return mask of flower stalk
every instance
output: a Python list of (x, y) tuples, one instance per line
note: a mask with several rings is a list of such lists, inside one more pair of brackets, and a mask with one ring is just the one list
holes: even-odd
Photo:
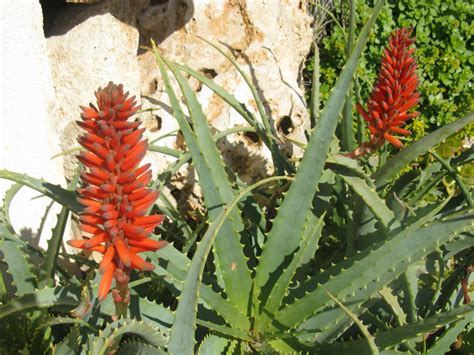
[(92, 252), (94, 251), (103, 254), (98, 271), (103, 275), (98, 289), (98, 298), (100, 302), (106, 298), (115, 278), (115, 288), (112, 292), (112, 297), (115, 304), (117, 317), (126, 316), (130, 295), (128, 288), (130, 274), (133, 269), (141, 271), (150, 271), (154, 269), (154, 265), (144, 260), (138, 253), (149, 251), (155, 251), (167, 245), (166, 241), (158, 241), (148, 238), (155, 227), (163, 221), (164, 215), (146, 215), (147, 210), (152, 206), (158, 197), (158, 193), (145, 188), (151, 179), (150, 164), (139, 165), (145, 155), (148, 143), (143, 138), (144, 128), (139, 129), (140, 121), (127, 121), (139, 108), (136, 104), (134, 96), (129, 98), (128, 93), (124, 93), (122, 85), (116, 85), (111, 82), (104, 89), (99, 88), (95, 95), (97, 99), (97, 108), (92, 104), (88, 107), (82, 107), (81, 121), (76, 122), (86, 133), (79, 138), (79, 142), (85, 149), (77, 158), (88, 169), (80, 173), (84, 185), (77, 190), (79, 196), (78, 201), (85, 207), (80, 216), (80, 228), (86, 235), (84, 239), (68, 241), (69, 245)]
[(367, 104), (367, 110), (357, 102), (356, 108), (359, 114), (363, 117), (367, 124), (370, 132), (370, 141), (363, 143), (347, 156), (354, 158), (359, 158), (376, 150), (387, 142), (399, 149), (403, 148), (403, 143), (393, 134), (411, 135), (411, 131), (401, 128), (407, 121), (418, 116), (420, 112), (409, 112), (419, 101), (420, 95), (417, 91), (419, 82), (416, 72), (416, 64), (413, 54), (416, 48), (410, 48), (416, 39), (411, 37), (412, 29), (402, 28), (396, 30), (391, 34), (388, 45), (385, 49), (382, 58), (381, 68), (379, 72), (378, 78)]

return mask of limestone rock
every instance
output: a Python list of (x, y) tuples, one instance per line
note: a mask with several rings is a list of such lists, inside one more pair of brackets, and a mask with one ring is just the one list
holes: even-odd
[[(286, 141), (285, 137), (304, 142), (308, 118), (299, 81), (301, 66), (310, 48), (311, 36), (311, 17), (306, 13), (305, 2), (297, 0), (268, 1), (240, 0), (135, 0), (69, 1), (43, 1), (46, 10), (44, 32), (41, 20), (41, 6), (36, 2), (20, 3), (8, 2), (0, 14), (3, 30), (8, 34), (2, 44), (3, 59), (1, 88), (7, 101), (2, 104), (1, 130), (2, 134), (0, 167), (31, 174), (65, 186), (64, 176), (71, 177), (77, 162), (72, 154), (53, 160), (49, 159), (56, 153), (76, 147), (78, 130), (75, 120), (79, 119), (79, 106), (94, 101), (94, 91), (110, 81), (120, 83), (147, 108), (156, 109), (139, 115), (147, 128), (147, 136), (152, 140), (179, 129), (175, 120), (157, 67), (152, 55), (139, 45), (149, 46), (150, 37), (155, 40), (166, 57), (202, 72), (234, 95), (258, 116), (256, 104), (248, 87), (232, 65), (219, 53), (196, 36), (202, 37), (217, 44), (233, 57), (258, 88), (266, 109), (288, 155), (297, 156), (301, 153), (296, 146)], [(226, 165), (244, 181), (249, 182), (269, 173), (272, 169), (269, 152), (253, 133), (229, 135), (219, 143)], [(211, 91), (196, 80), (190, 79), (211, 125), (220, 131), (246, 122)], [(175, 198), (196, 207), (199, 201), (195, 172), (187, 166), (179, 174), (172, 190), (184, 192)], [(24, 215), (41, 216), (42, 211), (32, 210), (35, 202), (27, 201), (19, 218), (32, 228), (37, 226)], [(164, 155), (153, 153), (146, 157), (153, 162), (154, 174), (174, 159)], [(176, 133), (156, 143), (181, 150), (184, 146), (181, 134)], [(54, 11), (48, 11), (48, 4), (54, 4)]]
[[(55, 98), (46, 47), (46, 41), (43, 34), (43, 21), (40, 3), (33, 1), (27, 2), (3, 2), (0, 14), (1, 45), (0, 116), (0, 168), (29, 175), (38, 178), (43, 178), (55, 184), (64, 184), (64, 179), (61, 159), (51, 160), (52, 155), (59, 151), (59, 141), (54, 131), (54, 122), (48, 111), (54, 106)], [(10, 216), (16, 233), (34, 245), (46, 246), (46, 237), (50, 238), (50, 232), (55, 223), (55, 216), (60, 207), (55, 203), (44, 225), (42, 239), (38, 239), (37, 232), (46, 209), (50, 202), (48, 198), (37, 198), (40, 193), (24, 187), (19, 192), (14, 199), (10, 209)], [(2, 201), (5, 191), (14, 183), (0, 178), (0, 201)]]
[[(79, 130), (75, 122), (79, 117), (79, 106), (95, 101), (94, 94), (98, 87), (106, 85), (110, 81), (123, 84), (126, 89), (133, 95), (139, 95), (139, 73), (136, 56), (138, 46), (139, 34), (135, 26), (135, 11), (130, 1), (116, 0), (108, 0), (99, 4), (89, 5), (68, 4), (54, 18), (49, 31), (47, 40), (49, 57), (56, 95), (56, 109), (50, 114), (54, 118), (56, 134), (61, 138), (61, 149), (67, 150), (77, 146), (76, 140)], [(66, 176), (71, 177), (77, 163), (75, 157), (68, 154), (66, 158), (65, 168)]]
[[(233, 57), (254, 83), (266, 105), (265, 110), (271, 118), (271, 123), (282, 139), (282, 145), (289, 156), (298, 156), (302, 153), (297, 146), (285, 141), (285, 137), (305, 143), (304, 131), (308, 128), (308, 116), (299, 82), (301, 66), (310, 48), (311, 36), (310, 19), (303, 2), (292, 0), (277, 2), (271, 1), (225, 0), (220, 1), (204, 0), (193, 2), (189, 0), (180, 0), (149, 7), (140, 13), (137, 24), (141, 35), (141, 43), (147, 43), (151, 37), (158, 42), (163, 55), (174, 61), (185, 64), (205, 74), (234, 95), (258, 116), (256, 104), (247, 85), (229, 61), (208, 44), (197, 37), (200, 36), (218, 45)], [(263, 144), (250, 135), (234, 134), (221, 141), (221, 148), (226, 162), (230, 164), (244, 181), (251, 181), (258, 177), (267, 175), (272, 168), (270, 161), (270, 153)], [(138, 60), (141, 73), (141, 93), (146, 107), (159, 108), (154, 114), (162, 121), (162, 134), (167, 130), (175, 130), (179, 128), (169, 113), (169, 103), (161, 83), (161, 78), (151, 53), (146, 52), (139, 55)], [(191, 80), (198, 92), (198, 97), (212, 126), (217, 130), (222, 130), (238, 125), (244, 125), (245, 121), (216, 95), (207, 88)], [(183, 27), (181, 18), (190, 19)], [(174, 143), (168, 139), (167, 144)]]

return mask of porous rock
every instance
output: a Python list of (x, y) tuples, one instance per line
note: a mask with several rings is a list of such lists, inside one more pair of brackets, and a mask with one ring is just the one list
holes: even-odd
[[(288, 156), (300, 156), (302, 152), (296, 145), (290, 143), (286, 138), (304, 143), (309, 120), (300, 84), (301, 66), (310, 48), (311, 36), (311, 18), (307, 14), (304, 2), (292, 0), (276, 2), (272, 1), (228, 0), (217, 1), (205, 0), (198, 1), (180, 0), (148, 7), (139, 14), (137, 23), (141, 36), (141, 42), (146, 43), (152, 38), (157, 42), (163, 55), (171, 60), (185, 64), (209, 77), (233, 95), (258, 117), (257, 105), (247, 84), (227, 59), (199, 37), (204, 38), (216, 44), (233, 58), (257, 87), (272, 125), (281, 140), (281, 145)], [(228, 136), (219, 143), (225, 161), (244, 181), (249, 182), (270, 173), (273, 168), (269, 151), (254, 135), (238, 133)], [(153, 114), (160, 118), (163, 130), (177, 130), (178, 126), (170, 114), (170, 107), (153, 55), (149, 52), (142, 52), (138, 58), (141, 75), (141, 93), (145, 106), (159, 109)], [(240, 116), (208, 88), (191, 79), (191, 83), (198, 92), (198, 98), (211, 125), (218, 131), (247, 123)], [(173, 143), (172, 139), (168, 139), (167, 144)]]
[[(93, 91), (111, 81), (120, 83), (146, 107), (155, 111), (139, 114), (147, 129), (147, 136), (151, 140), (178, 129), (155, 60), (151, 54), (139, 45), (150, 46), (150, 38), (155, 40), (164, 56), (174, 61), (185, 64), (211, 78), (233, 95), (259, 118), (257, 106), (246, 83), (227, 59), (197, 36), (203, 37), (216, 44), (234, 59), (257, 87), (267, 113), (284, 149), (288, 156), (300, 156), (302, 151), (286, 138), (304, 143), (308, 120), (300, 79), (301, 67), (310, 48), (311, 36), (311, 18), (306, 11), (306, 2), (297, 0), (267, 1), (239, 0), (108, 0), (73, 3), (46, 0), (42, 2), (45, 17), (44, 34), (41, 22), (41, 9), (38, 2), (27, 6), (9, 3), (2, 15), (6, 19), (3, 28), (8, 30), (7, 12), (14, 20), (10, 25), (17, 33), (15, 38), (6, 42), (3, 53), (18, 53), (17, 63), (12, 56), (9, 70), (10, 78), (24, 78), (15, 82), (18, 87), (11, 91), (10, 103), (28, 101), (21, 110), (3, 104), (2, 127), (10, 146), (2, 146), (2, 151), (15, 154), (16, 164), (9, 160), (0, 165), (16, 171), (21, 170), (65, 186), (64, 176), (70, 179), (77, 163), (72, 153), (51, 161), (52, 155), (78, 146), (76, 139), (79, 131), (74, 121), (79, 119), (79, 106), (94, 101)], [(273, 168), (269, 152), (253, 133), (237, 133), (222, 139), (219, 144), (226, 166), (244, 181), (250, 182), (270, 173)], [(215, 132), (246, 123), (241, 117), (210, 90), (196, 80), (190, 79), (191, 86), (195, 89), (209, 121)], [(198, 199), (195, 171), (185, 166), (174, 183), (175, 191), (189, 191), (176, 199), (192, 198), (187, 202), (196, 208)], [(152, 162), (155, 174), (166, 166), (174, 158), (153, 152), (145, 158)], [(183, 149), (184, 145), (181, 134), (175, 134), (156, 143), (170, 148)], [(39, 57), (23, 67), (19, 59)], [(14, 84), (12, 79), (2, 85), (2, 90)], [(23, 124), (25, 117), (32, 122), (27, 125)], [(22, 154), (26, 147), (32, 147), (28, 153)], [(31, 212), (27, 204), (23, 211)]]

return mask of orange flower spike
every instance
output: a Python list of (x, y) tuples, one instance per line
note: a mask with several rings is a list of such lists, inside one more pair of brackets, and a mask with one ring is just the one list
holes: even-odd
[(113, 275), (116, 269), (115, 264), (111, 263), (105, 272), (100, 283), (98, 291), (98, 297), (99, 301), (103, 301), (106, 298), (111, 286)]
[(383, 51), (381, 67), (374, 89), (367, 103), (367, 111), (360, 104), (356, 105), (357, 110), (367, 123), (370, 133), (370, 142), (364, 143), (363, 149), (356, 149), (359, 153), (351, 152), (348, 156), (358, 157), (376, 150), (387, 141), (398, 149), (403, 147), (402, 142), (391, 134), (411, 135), (410, 131), (400, 128), (408, 119), (416, 117), (420, 112), (406, 113), (419, 102), (420, 94), (416, 91), (419, 81), (416, 72), (416, 64), (413, 55), (415, 49), (409, 47), (414, 43), (414, 38), (410, 37), (413, 29), (401, 28), (394, 31), (390, 36), (388, 45)]
[(116, 238), (115, 242), (114, 243), (117, 253), (120, 259), (127, 268), (131, 265), (129, 251), (128, 253), (127, 247), (124, 243), (120, 238)]
[(130, 253), (130, 258), (132, 266), (133, 267), (138, 270), (143, 271), (150, 271), (154, 270), (155, 266), (151, 263), (147, 262), (142, 258), (134, 253)]
[(112, 245), (107, 248), (107, 249), (101, 262), (99, 266), (99, 270), (102, 274), (105, 273), (105, 272), (111, 263), (113, 258), (115, 254), (115, 249)]
[(146, 152), (148, 144), (143, 138), (145, 130), (138, 121), (129, 122), (128, 118), (136, 113), (139, 108), (136, 104), (135, 97), (128, 97), (128, 93), (124, 93), (122, 85), (109, 84), (104, 88), (99, 88), (95, 94), (97, 101), (97, 106), (82, 107), (81, 120), (76, 123), (85, 130), (85, 134), (78, 141), (85, 149), (77, 158), (87, 167), (81, 174), (83, 186), (77, 190), (79, 196), (78, 201), (85, 207), (80, 216), (80, 230), (91, 235), (90, 239), (70, 241), (71, 246), (104, 254), (98, 269), (103, 275), (99, 288), (99, 300), (106, 299), (113, 277), (116, 282), (114, 302), (128, 304), (129, 297), (128, 284), (132, 268), (150, 272), (154, 266), (136, 254), (140, 252), (157, 250), (167, 243), (147, 239), (156, 226), (163, 221), (164, 216), (160, 215), (144, 217), (148, 207), (152, 206), (158, 197), (157, 193), (146, 188), (152, 177), (149, 163), (139, 166)]

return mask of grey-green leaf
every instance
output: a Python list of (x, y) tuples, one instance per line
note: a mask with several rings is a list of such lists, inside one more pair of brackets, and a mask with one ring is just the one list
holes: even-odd
[(71, 306), (71, 308), (79, 304), (82, 289), (80, 287), (72, 286), (68, 286), (66, 287), (46, 288), (34, 291), (34, 292), (27, 294), (15, 299), (4, 305), (0, 306), (0, 319), (16, 313), (36, 309), (48, 308), (55, 306)]
[(130, 333), (138, 335), (146, 340), (150, 345), (157, 346), (166, 346), (168, 342), (168, 335), (162, 332), (158, 329), (147, 323), (130, 319), (119, 319), (119, 320), (109, 323), (101, 333), (96, 337), (91, 346), (91, 353), (95, 355), (105, 355), (110, 347), (116, 345), (115, 341), (123, 335), (127, 333)]
[(29, 176), (25, 174), (21, 174), (13, 172), (6, 170), (0, 170), (0, 178), (2, 178), (14, 181), (31, 188), (49, 197), (60, 204), (66, 207), (73, 212), (77, 213), (83, 209), (81, 205), (77, 202), (75, 193), (67, 190), (58, 185), (52, 184), (43, 180), (34, 178)]
[[(369, 32), (382, 8), (383, 1), (378, 1), (370, 18), (361, 33), (351, 56), (340, 75), (323, 110), (307, 146), (305, 154), (300, 164), (295, 178), (279, 210), (271, 231), (268, 236), (268, 240), (264, 246), (256, 274), (256, 288), (261, 289), (265, 287), (272, 288), (272, 285), (267, 285), (271, 273), (275, 271), (287, 255), (293, 253), (300, 243), (303, 229), (305, 224), (305, 218), (310, 208), (319, 183), (334, 135), (339, 116), (342, 110), (346, 96), (355, 73), (358, 61), (366, 42)], [(255, 329), (260, 330), (258, 322)]]
[(379, 169), (373, 174), (377, 188), (381, 187), (390, 182), (395, 177), (411, 162), (415, 160), (419, 156), (426, 153), (434, 146), (469, 124), (474, 123), (474, 113), (470, 113), (462, 118), (438, 129), (417, 141), (405, 149), (396, 154), (392, 157)]
[[(225, 204), (232, 200), (234, 195), (226, 174), (225, 169), (201, 106), (187, 81), (175, 67), (155, 50), (154, 53), (158, 62), (173, 109), (190, 151), (194, 165), (198, 173), (202, 190), (204, 194), (205, 204), (208, 209), (211, 222), (215, 220)], [(240, 213), (235, 209), (224, 224), (214, 246), (214, 251), (216, 259), (216, 266), (222, 275), (225, 284), (225, 288), (229, 298), (243, 314), (247, 313), (248, 302), (251, 286), (250, 270), (248, 269), (242, 246), (240, 242), (240, 232), (244, 229)], [(184, 115), (170, 82), (168, 75), (164, 67), (164, 62), (172, 72), (178, 82), (185, 98), (193, 125), (195, 131), (192, 130)]]

